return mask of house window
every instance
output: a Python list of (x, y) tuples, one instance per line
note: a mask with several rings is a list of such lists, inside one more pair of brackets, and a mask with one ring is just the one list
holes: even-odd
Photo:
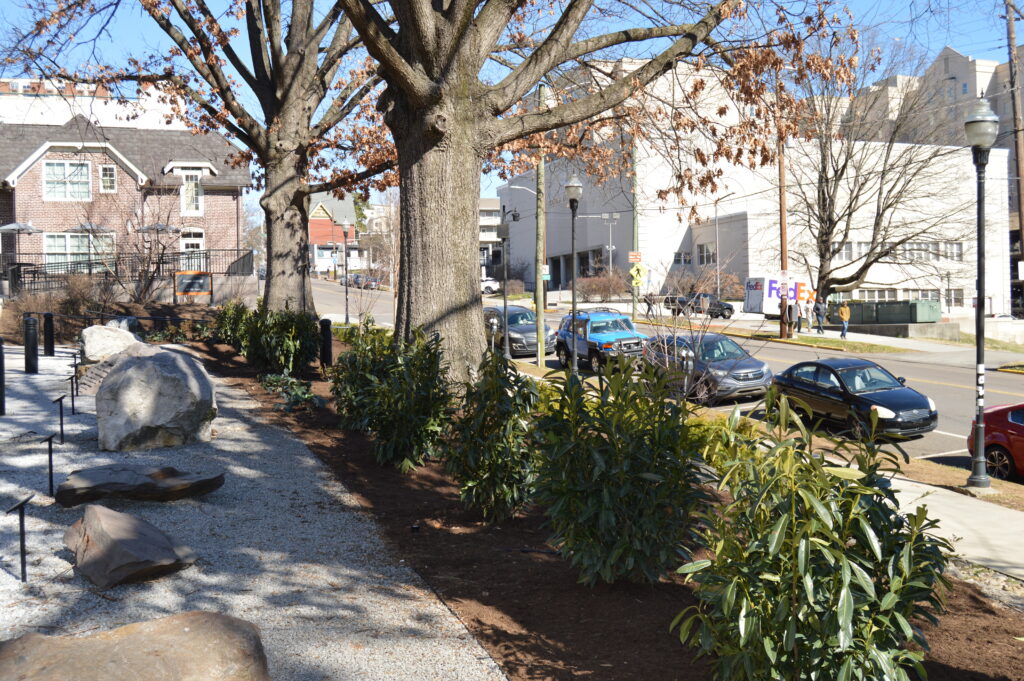
[(833, 243), (833, 259), (837, 262), (850, 262), (853, 258), (853, 242), (837, 243)]
[(964, 296), (963, 289), (947, 289), (945, 298), (947, 307), (963, 307), (964, 303)]
[(860, 289), (858, 292), (858, 297), (863, 300), (870, 302), (885, 302), (897, 300), (897, 289)]
[(940, 244), (937, 242), (908, 242), (905, 246), (905, 253), (908, 260), (913, 261), (927, 261), (932, 262), (940, 260)]
[(910, 301), (919, 300), (929, 300), (940, 301), (940, 291), (937, 289), (904, 289), (904, 295), (906, 299)]
[(698, 265), (707, 265), (716, 264), (717, 260), (716, 254), (713, 248), (710, 244), (698, 244)]
[(100, 193), (113, 193), (117, 191), (116, 170), (116, 166), (112, 165), (100, 165)]
[(46, 161), (44, 165), (43, 182), (44, 180), (43, 194), (44, 200), (53, 201), (91, 201), (90, 163), (86, 162), (60, 161)]
[(680, 251), (674, 253), (673, 260), (673, 265), (687, 265), (692, 264), (692, 253), (688, 251)]
[(946, 242), (946, 257), (951, 260), (963, 262), (964, 246), (962, 242)]
[(203, 214), (203, 192), (200, 184), (201, 172), (197, 171), (186, 171), (182, 173), (183, 181), (181, 195), (181, 214), (184, 216), (199, 216)]
[(95, 235), (74, 233), (47, 233), (44, 242), (45, 263), (64, 263), (106, 260), (112, 258), (114, 251), (114, 235), (110, 234)]
[(968, 93), (968, 82), (967, 84), (966, 82), (962, 84), (962, 95), (967, 95)]

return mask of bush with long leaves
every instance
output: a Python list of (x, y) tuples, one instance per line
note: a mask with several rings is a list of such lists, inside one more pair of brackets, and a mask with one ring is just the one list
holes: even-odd
[(518, 509), (530, 499), (533, 491), (535, 448), (531, 440), (532, 418), (539, 399), (539, 390), (535, 381), (519, 373), (512, 362), (498, 353), (489, 353), (481, 363), (478, 380), (466, 385), (461, 415), (451, 424), (452, 439), (446, 457), (446, 469), (459, 482), (462, 501), (469, 507), (479, 509), (489, 522), (498, 522), (513, 516)]
[[(949, 543), (930, 534), (936, 527), (923, 506), (905, 515), (882, 476), (896, 459), (870, 444), (833, 442), (818, 451), (813, 445), (823, 437), (808, 430), (783, 399), (768, 398), (773, 419), (754, 435), (738, 434), (738, 412), (721, 431), (717, 457), (722, 488), (734, 501), (703, 514), (705, 539), (714, 557), (689, 563), (678, 570), (694, 581), (700, 604), (682, 611), (672, 624), (681, 640), (716, 658), (715, 678), (732, 681), (828, 679), (837, 681), (889, 679), (907, 681), (910, 667), (921, 671), (922, 653), (907, 646), (910, 641), (927, 650), (924, 635), (914, 624), (916, 617), (932, 621), (941, 609), (940, 591)], [(825, 453), (846, 463), (826, 460)]]
[(552, 379), (560, 389), (559, 397), (536, 423), (541, 459), (537, 488), (538, 500), (547, 504), (546, 513), (554, 533), (551, 541), (577, 570), (581, 583), (612, 582), (623, 579), (654, 582), (682, 560), (687, 560), (698, 539), (695, 511), (709, 502), (709, 494), (701, 485), (700, 458), (688, 443), (686, 403), (672, 401), (669, 383), (651, 367), (641, 368), (622, 363), (606, 367), (606, 379), (600, 388), (566, 374)]

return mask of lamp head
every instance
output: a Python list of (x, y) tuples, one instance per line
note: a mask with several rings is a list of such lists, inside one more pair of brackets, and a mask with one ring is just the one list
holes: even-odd
[(995, 142), (997, 136), (999, 124), (998, 116), (994, 113), (986, 100), (982, 98), (978, 98), (968, 111), (964, 126), (967, 142), (971, 147), (983, 149), (990, 149)]
[(574, 173), (566, 182), (564, 187), (567, 199), (578, 202), (582, 196), (582, 185), (577, 175)]

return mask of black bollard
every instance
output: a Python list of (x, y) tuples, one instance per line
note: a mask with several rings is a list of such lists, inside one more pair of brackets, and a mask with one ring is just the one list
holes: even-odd
[(69, 378), (70, 388), (69, 392), (71, 399), (71, 416), (76, 414), (75, 400), (75, 396), (77, 392), (77, 379), (74, 373)]
[(38, 374), (38, 320), (27, 313), (24, 319), (24, 344), (25, 366), (25, 373), (30, 374)]
[(321, 343), (320, 358), (322, 368), (329, 368), (332, 364), (332, 331), (330, 319), (322, 319), (319, 321), (321, 336)]
[(26, 545), (25, 514), (25, 505), (35, 496), (32, 494), (23, 499), (13, 506), (6, 510), (7, 515), (17, 510), (19, 514), (20, 551), (21, 573), (21, 582), (27, 582), (27, 563), (26, 558), (27, 554)]
[(48, 312), (43, 314), (43, 334), (44, 356), (55, 356), (54, 327), (54, 318), (53, 313)]
[(6, 415), (5, 390), (5, 372), (4, 349), (4, 340), (2, 336), (0, 336), (0, 416)]

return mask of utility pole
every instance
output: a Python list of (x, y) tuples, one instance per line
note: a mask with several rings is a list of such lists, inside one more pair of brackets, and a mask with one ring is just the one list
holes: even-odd
[[(632, 252), (639, 252), (639, 214), (638, 207), (639, 203), (638, 190), (637, 167), (638, 146), (635, 137), (631, 140), (632, 192)], [(631, 286), (632, 294), (631, 319), (636, 319), (637, 314), (639, 286)]]
[[(536, 224), (535, 257), (535, 301), (537, 350), (536, 359), (538, 367), (545, 367), (546, 346), (545, 321), (546, 293), (543, 272), (546, 265), (546, 217), (545, 194), (545, 151), (542, 146), (538, 155), (538, 160), (536, 170)], [(538, 109), (547, 109), (547, 86), (541, 83), (538, 88)]]
[[(1024, 180), (1021, 160), (1024, 155), (1024, 132), (1022, 122), (1021, 100), (1018, 85), (1019, 64), (1015, 32), (1015, 16), (1021, 12), (1016, 8), (1013, 0), (1005, 0), (1009, 57), (1009, 82), (1013, 116), (1014, 148), (1014, 172), (1016, 180), (1016, 200), (1019, 255), (1024, 260)], [(1024, 299), (1020, 302), (1024, 306)]]
[(779, 183), (779, 209), (780, 231), (781, 272), (784, 279), (786, 290), (782, 291), (780, 297), (781, 302), (780, 317), (780, 338), (789, 338), (788, 319), (788, 246), (787, 223), (785, 155), (785, 139), (781, 125), (780, 105), (781, 80), (777, 71), (776, 76), (776, 120), (778, 140), (777, 147)]

